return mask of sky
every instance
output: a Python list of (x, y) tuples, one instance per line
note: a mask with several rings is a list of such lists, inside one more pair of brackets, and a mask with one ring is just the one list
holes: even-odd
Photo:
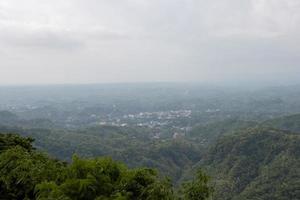
[(0, 0), (0, 85), (21, 84), (107, 83), (118, 82), (215, 82), (219, 83), (232, 82), (236, 84), (243, 82), (249, 82), (296, 83), (300, 76), (300, 0), (159, 0), (25, 0)]

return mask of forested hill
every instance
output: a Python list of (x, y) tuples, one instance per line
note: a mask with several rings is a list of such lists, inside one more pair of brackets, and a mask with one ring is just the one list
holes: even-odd
[(17, 133), (26, 137), (31, 137), (35, 139), (34, 146), (38, 149), (48, 153), (54, 157), (58, 158), (65, 161), (71, 161), (71, 156), (75, 153), (83, 157), (88, 158), (103, 156), (110, 156), (114, 159), (124, 162), (130, 167), (150, 167), (158, 169), (162, 173), (172, 178), (172, 181), (177, 182), (181, 177), (184, 171), (191, 168), (194, 164), (200, 160), (202, 151), (196, 144), (186, 140), (176, 140), (170, 139), (160, 140), (153, 140), (149, 129), (145, 128), (131, 127), (132, 128), (125, 127), (97, 126), (72, 131), (68, 130), (51, 129), (10, 127), (0, 127), (0, 132), (5, 133)]
[(225, 136), (219, 139), (216, 144), (212, 146), (207, 154), (197, 165), (208, 170), (210, 175), (214, 178), (216, 190), (214, 199), (227, 200), (231, 199), (236, 200), (244, 200), (248, 199), (255, 200), (294, 200), (299, 199), (300, 195), (300, 134), (271, 128), (250, 128), (232, 135)]
[(31, 144), (33, 140), (29, 138), (23, 138), (13, 134), (0, 134), (0, 199), (3, 200), (48, 200), (52, 199), (71, 200), (138, 200), (143, 199), (156, 200), (160, 199), (165, 200), (172, 200), (179, 199), (186, 200), (207, 199), (211, 196), (213, 189), (209, 185), (208, 178), (202, 171), (198, 171), (193, 180), (186, 182), (176, 194), (169, 179), (160, 176), (155, 169), (145, 168), (138, 168), (130, 169), (120, 162), (116, 162), (107, 157), (88, 159), (81, 159), (75, 154), (70, 164), (54, 159), (34, 149)]
[(29, 119), (20, 118), (19, 116), (11, 112), (7, 111), (0, 111), (0, 126), (13, 127), (32, 128), (39, 128), (50, 129), (55, 127), (54, 123), (51, 120), (43, 118)]
[(272, 127), (284, 130), (290, 130), (288, 131), (299, 132), (300, 134), (300, 114), (295, 114), (297, 115), (290, 115), (278, 118), (271, 120), (265, 121), (262, 125)]
[(246, 121), (233, 118), (234, 119), (228, 119), (207, 124), (203, 125), (198, 125), (192, 128), (192, 129), (187, 135), (190, 139), (207, 148), (208, 147), (212, 144), (213, 144), (221, 137), (225, 135), (229, 135), (233, 133), (234, 132), (240, 131), (246, 128), (258, 126), (258, 123), (254, 121)]

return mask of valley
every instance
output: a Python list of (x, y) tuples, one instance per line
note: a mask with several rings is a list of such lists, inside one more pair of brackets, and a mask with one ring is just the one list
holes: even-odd
[[(209, 95), (199, 95), (203, 89), (194, 86), (181, 89), (167, 87), (168, 95), (154, 89), (163, 86), (154, 85), (152, 89), (144, 88), (144, 93), (140, 93), (140, 88), (131, 88), (117, 100), (113, 100), (118, 89), (112, 94), (101, 95), (101, 87), (98, 92), (84, 94), (73, 91), (75, 97), (71, 97), (69, 88), (64, 88), (64, 95), (60, 94), (61, 88), (51, 88), (55, 92), (51, 100), (41, 101), (47, 94), (38, 94), (39, 88), (35, 88), (36, 99), (30, 99), (30, 104), (20, 101), (10, 105), (6, 104), (1, 105), (7, 110), (0, 112), (0, 134), (16, 133), (24, 137), (34, 138), (33, 146), (40, 151), (47, 153), (52, 157), (70, 163), (74, 154), (87, 159), (98, 157), (110, 157), (114, 160), (124, 162), (129, 168), (148, 167), (157, 169), (159, 173), (170, 178), (175, 188), (184, 182), (192, 179), (198, 168), (203, 170), (211, 177), (215, 190), (213, 199), (257, 199), (283, 199), (296, 199), (299, 195), (297, 188), (299, 170), (300, 132), (299, 121), (300, 117), (297, 113), (299, 94), (287, 99), (283, 93), (266, 90), (270, 95), (256, 95), (254, 100), (244, 99), (245, 91), (228, 91), (219, 89)], [(197, 91), (200, 93), (185, 94), (191, 90)], [(154, 98), (149, 102), (147, 97), (142, 101), (145, 96)], [(1, 97), (9, 101), (9, 95)], [(279, 177), (285, 182), (277, 183)], [(269, 194), (270, 190), (277, 192)], [(233, 98), (237, 102), (232, 104)], [(263, 105), (268, 101), (268, 106)], [(286, 184), (284, 189), (281, 184)], [(111, 105), (106, 101), (112, 101)]]

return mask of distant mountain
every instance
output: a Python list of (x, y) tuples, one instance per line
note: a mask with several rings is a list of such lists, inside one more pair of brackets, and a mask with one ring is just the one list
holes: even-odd
[(205, 157), (197, 165), (207, 170), (214, 180), (216, 190), (214, 199), (219, 200), (244, 200), (248, 199), (255, 200), (294, 200), (299, 199), (300, 195), (300, 134), (269, 128), (250, 128), (231, 135), (225, 136), (217, 141), (211, 148)]

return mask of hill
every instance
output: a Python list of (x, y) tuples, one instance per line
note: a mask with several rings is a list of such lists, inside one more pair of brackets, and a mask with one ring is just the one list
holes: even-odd
[(114, 161), (110, 157), (105, 157), (89, 159), (82, 159), (74, 155), (71, 163), (66, 163), (52, 158), (38, 151), (33, 148), (31, 138), (23, 138), (15, 134), (4, 134), (0, 133), (0, 199), (9, 199), (13, 200), (22, 199), (28, 200), (63, 199), (68, 200), (72, 199), (77, 200), (98, 200), (102, 199), (111, 200), (115, 199), (124, 200), (155, 199), (170, 200), (177, 199), (188, 200), (199, 199), (203, 200), (208, 199), (211, 195), (212, 189), (209, 185), (208, 178), (202, 171), (198, 171), (194, 180), (185, 183), (180, 191), (176, 195), (171, 183), (168, 179), (159, 175), (155, 169), (147, 168), (138, 168), (130, 169), (122, 163)]
[(272, 127), (279, 129), (292, 131), (295, 132), (300, 132), (300, 114), (294, 114), (296, 115), (291, 115), (285, 116), (278, 118), (266, 121), (262, 123), (262, 125)]
[(250, 128), (231, 135), (225, 136), (217, 141), (210, 149), (206, 156), (196, 165), (205, 168), (214, 179), (216, 190), (214, 199), (241, 200), (247, 199), (260, 200), (278, 199), (295, 200), (300, 197), (300, 134), (269, 128)]
[(258, 124), (256, 123), (258, 122), (251, 121), (247, 121), (236, 119), (231, 118), (224, 120), (206, 124), (204, 125), (200, 125), (193, 127), (191, 131), (188, 132), (187, 137), (191, 139), (199, 144), (204, 146), (207, 147), (212, 144), (216, 142), (216, 140), (225, 135), (228, 135), (239, 130), (242, 130), (249, 127), (253, 127)]
[(186, 169), (190, 169), (193, 165), (199, 161), (201, 157), (201, 150), (195, 144), (183, 139), (178, 140), (168, 139), (159, 141), (152, 139), (150, 130), (146, 128), (132, 127), (95, 126), (77, 130), (68, 130), (50, 129), (32, 128), (32, 129), (13, 127), (0, 127), (0, 132), (5, 133), (18, 133), (23, 136), (27, 137), (31, 137), (35, 139), (34, 146), (38, 149), (48, 153), (54, 157), (70, 162), (73, 154), (75, 153), (85, 158), (89, 158), (101, 156), (111, 156), (113, 159), (124, 162), (130, 167), (147, 167), (156, 168), (162, 173), (172, 178), (175, 183)]
[(0, 111), (0, 126), (14, 127), (31, 128), (49, 128), (47, 129), (54, 128), (56, 125), (50, 120), (45, 118), (27, 119), (19, 117), (19, 116), (14, 113), (7, 111)]

